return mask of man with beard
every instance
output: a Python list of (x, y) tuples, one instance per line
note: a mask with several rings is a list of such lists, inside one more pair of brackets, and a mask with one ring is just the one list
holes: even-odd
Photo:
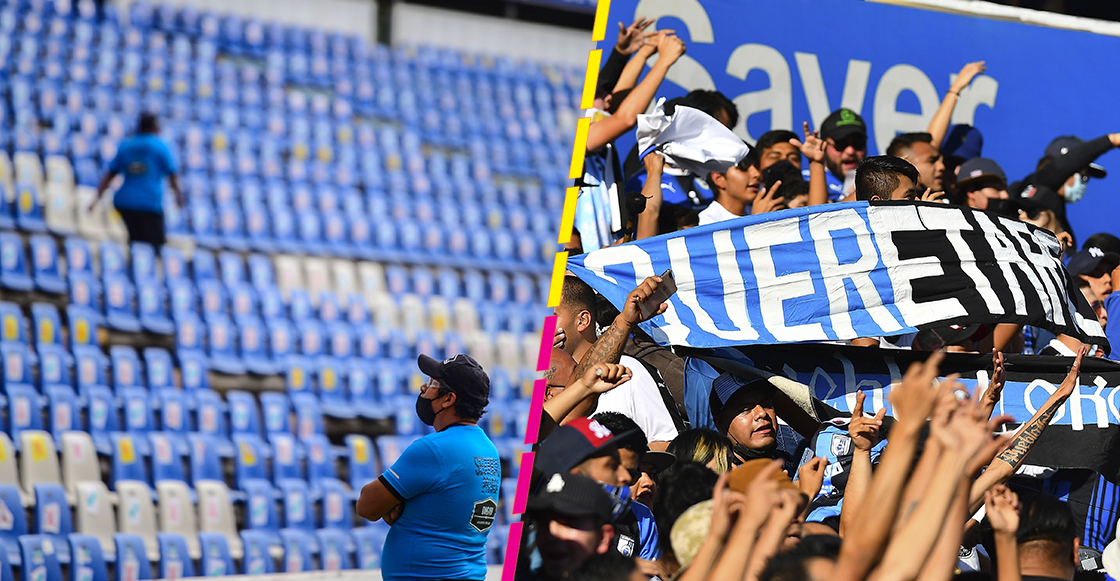
[(854, 171), (867, 155), (867, 131), (865, 122), (858, 114), (849, 109), (843, 108), (831, 113), (822, 124), (820, 134), (826, 145), (825, 152), (825, 164), (828, 171), (826, 175), (829, 201), (837, 201), (848, 196), (852, 192), (843, 190), (847, 174)]

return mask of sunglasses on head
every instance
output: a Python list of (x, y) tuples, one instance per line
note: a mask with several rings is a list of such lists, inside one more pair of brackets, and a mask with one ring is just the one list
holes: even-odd
[(865, 135), (855, 134), (839, 140), (830, 140), (833, 147), (838, 151), (843, 151), (850, 147), (851, 147), (858, 151), (866, 149), (867, 138)]

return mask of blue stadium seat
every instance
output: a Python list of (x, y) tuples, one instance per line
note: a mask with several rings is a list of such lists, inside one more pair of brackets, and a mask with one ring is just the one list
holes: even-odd
[(225, 404), (217, 393), (209, 389), (201, 389), (195, 392), (196, 410), (197, 418), (196, 423), (198, 431), (201, 435), (213, 440), (219, 455), (226, 457), (232, 456), (234, 450), (229, 438), (229, 430), (226, 419)]
[(253, 286), (258, 290), (275, 287), (275, 278), (271, 259), (267, 256), (259, 254), (253, 254), (248, 257), (249, 279)]
[(31, 369), (32, 356), (30, 348), (26, 344), (18, 343), (0, 343), (0, 358), (3, 362), (2, 376), (4, 389), (10, 389), (23, 386), (34, 391), (33, 377)]
[(283, 524), (286, 529), (299, 529), (312, 534), (316, 529), (315, 516), (311, 495), (307, 482), (302, 480), (287, 479), (279, 481), (278, 486), (280, 491), (283, 516)]
[(40, 372), (39, 376), (40, 386), (44, 392), (53, 388), (62, 388), (72, 391), (74, 390), (74, 383), (70, 368), (72, 357), (65, 347), (55, 344), (43, 344), (38, 349), (39, 366)]
[[(350, 495), (340, 480), (328, 478), (324, 478), (317, 482), (321, 492), (322, 519), (321, 528), (328, 529), (350, 530), (353, 524), (353, 517), (350, 502)], [(352, 544), (347, 542), (348, 547)]]
[(208, 361), (210, 368), (225, 374), (236, 375), (245, 373), (245, 368), (237, 350), (237, 330), (226, 316), (213, 316), (207, 319), (207, 331)]
[(208, 250), (202, 249), (196, 249), (191, 259), (192, 269), (192, 275), (195, 282), (197, 284), (204, 280), (214, 280), (218, 278), (218, 271), (216, 262), (213, 253)]
[(337, 478), (335, 463), (335, 453), (328, 439), (323, 434), (314, 434), (307, 437), (301, 438), (306, 448), (308, 479), (312, 486), (312, 492), (317, 497), (321, 495), (317, 484), (323, 479), (332, 479)]
[(353, 326), (354, 328), (355, 340), (357, 348), (357, 357), (362, 359), (371, 360), (375, 360), (381, 356), (381, 345), (382, 341), (381, 336), (376, 327), (368, 323)]
[(200, 482), (209, 480), (220, 481), (224, 482), (224, 478), (218, 446), (215, 439), (202, 434), (189, 434), (188, 439), (191, 450), (189, 457), (189, 462), (191, 477), (191, 482), (195, 487)]
[(171, 312), (171, 316), (178, 322), (185, 317), (198, 317), (197, 299), (194, 284), (188, 279), (179, 279), (177, 280), (169, 280), (167, 284), (169, 295)]
[(323, 291), (319, 293), (319, 304), (318, 308), (319, 320), (325, 323), (331, 323), (339, 321), (342, 313), (342, 308), (337, 296), (333, 292), (327, 291)]
[(168, 283), (175, 281), (185, 280), (188, 274), (187, 267), (187, 261), (181, 250), (165, 244), (161, 249), (161, 253), (164, 279)]
[(320, 549), (320, 555), (321, 569), (325, 571), (336, 571), (354, 569), (350, 551), (347, 546), (352, 543), (351, 536), (339, 529), (324, 529), (316, 532), (318, 542)]
[(264, 326), (259, 319), (253, 316), (247, 316), (237, 319), (238, 332), (240, 339), (240, 347), (241, 357), (247, 371), (259, 375), (275, 374), (276, 368), (269, 357), (266, 345), (268, 335)]
[(343, 380), (344, 369), (342, 363), (339, 359), (328, 356), (320, 356), (316, 361), (317, 384), (321, 406), (324, 413), (329, 417), (346, 419), (356, 417), (355, 409), (352, 407), (346, 392)]
[(158, 347), (145, 347), (143, 350), (143, 357), (145, 364), (147, 384), (151, 390), (159, 390), (166, 387), (173, 387), (173, 365), (170, 353), (165, 349)]
[(274, 252), (273, 236), (267, 208), (261, 204), (244, 202), (243, 207), (245, 229), (247, 246), (252, 250), (264, 252)]
[(17, 233), (5, 232), (0, 232), (0, 287), (20, 291), (31, 291), (34, 287), (34, 282), (31, 276), (22, 241)]
[(328, 347), (329, 355), (338, 358), (344, 359), (348, 358), (353, 354), (354, 340), (352, 328), (349, 323), (341, 322), (335, 322), (327, 325), (327, 331), (329, 339)]
[(275, 434), (292, 435), (289, 420), (291, 409), (290, 401), (286, 394), (275, 392), (265, 392), (260, 394), (260, 399), (265, 436), (271, 441)]
[(178, 434), (184, 436), (188, 432), (192, 431), (189, 413), (189, 406), (184, 392), (178, 390), (173, 387), (164, 387), (157, 389), (153, 388), (160, 412), (160, 429), (165, 432)]
[(0, 341), (7, 342), (15, 342), (27, 344), (31, 341), (28, 336), (27, 323), (20, 306), (16, 303), (0, 300)]
[(132, 347), (116, 345), (110, 348), (110, 359), (112, 367), (112, 386), (119, 395), (125, 388), (145, 387), (143, 373), (138, 354)]
[(190, 218), (190, 233), (198, 244), (206, 248), (219, 248), (221, 245), (215, 212), (211, 204), (204, 200), (191, 200), (188, 207), (188, 214)]
[(139, 581), (152, 579), (151, 563), (148, 559), (144, 540), (141, 536), (134, 534), (116, 533), (114, 537), (117, 558), (115, 570), (114, 581)]
[(141, 281), (152, 281), (154, 282), (159, 280), (159, 273), (157, 269), (155, 248), (150, 244), (143, 242), (132, 242), (130, 245), (131, 269), (133, 280), (138, 283)]
[(165, 296), (164, 285), (160, 282), (152, 280), (144, 280), (136, 283), (139, 320), (141, 327), (148, 332), (165, 335), (170, 335), (174, 333), (174, 324), (168, 314), (165, 304)]
[[(44, 536), (54, 543), (58, 561), (65, 564), (70, 562), (70, 548), (66, 537), (73, 532), (71, 512), (66, 496), (65, 490), (59, 484), (34, 484), (35, 506), (35, 534)], [(36, 562), (33, 558), (31, 563)]]
[(240, 324), (240, 320), (248, 317), (255, 318), (258, 314), (258, 302), (256, 290), (249, 284), (243, 281), (228, 284), (226, 291), (229, 298), (230, 306), (234, 320)]
[(42, 411), (39, 394), (32, 386), (7, 384), (5, 388), (7, 394), (9, 415), (9, 432), (16, 448), (19, 449), (20, 433), (25, 430), (42, 430)]
[(110, 455), (113, 449), (110, 434), (119, 430), (118, 410), (115, 397), (109, 389), (102, 385), (92, 385), (85, 388), (84, 394), (87, 401), (88, 417), (88, 428), (99, 454)]
[(310, 297), (306, 291), (302, 289), (292, 289), (289, 293), (289, 311), (291, 320), (297, 323), (312, 318), (314, 314), (314, 311)]
[(250, 434), (258, 437), (262, 435), (260, 416), (255, 397), (249, 392), (233, 390), (226, 393), (226, 398), (229, 407), (230, 421), (230, 429), (232, 434)]
[(241, 530), (240, 535), (244, 548), (244, 556), (242, 560), (242, 573), (248, 575), (255, 575), (268, 574), (276, 572), (275, 563), (269, 552), (269, 548), (272, 544), (272, 539), (268, 534), (253, 530)]
[(302, 465), (302, 452), (294, 437), (290, 434), (284, 433), (274, 433), (270, 435), (273, 451), (272, 457), (273, 481), (278, 485), (281, 481), (291, 479), (305, 481)]
[(148, 443), (152, 451), (151, 458), (152, 475), (153, 483), (157, 484), (161, 481), (166, 480), (185, 481), (185, 474), (183, 468), (183, 460), (184, 452), (189, 453), (186, 438), (170, 433), (153, 431), (148, 434)]
[(288, 357), (286, 361), (285, 373), (286, 377), (286, 387), (289, 395), (302, 394), (309, 394), (314, 398), (314, 390), (312, 361), (306, 357), (293, 355)]
[(140, 450), (139, 444), (142, 440), (145, 447), (149, 445), (147, 437), (143, 435), (137, 436), (122, 432), (115, 432), (110, 435), (113, 445), (113, 451), (111, 459), (111, 480), (112, 488), (116, 490), (117, 483), (123, 481), (138, 481), (150, 484), (147, 468)]
[(202, 316), (208, 319), (214, 316), (224, 316), (228, 315), (228, 311), (227, 298), (224, 285), (220, 282), (216, 280), (202, 280), (197, 285), (201, 306)]
[(17, 226), (15, 216), (15, 208), (10, 199), (8, 189), (4, 184), (0, 184), (0, 228), (7, 230), (14, 230)]
[(195, 576), (194, 563), (190, 556), (185, 538), (180, 535), (171, 533), (158, 533), (157, 537), (160, 549), (159, 572), (159, 579), (177, 579)]
[(236, 482), (239, 489), (248, 492), (247, 486), (253, 481), (271, 481), (266, 461), (271, 455), (271, 450), (256, 434), (234, 433), (232, 437), (238, 451), (235, 458), (236, 472)]
[(369, 319), (369, 315), (365, 299), (361, 294), (356, 293), (352, 293), (346, 297), (346, 320), (350, 323), (356, 325), (366, 323)]
[(375, 460), (373, 444), (368, 436), (357, 434), (350, 434), (345, 437), (348, 451), (349, 471), (349, 482), (353, 498), (356, 499), (362, 487), (378, 478), (379, 474)]
[(18, 226), (21, 230), (36, 232), (47, 232), (47, 227), (44, 219), (42, 195), (37, 186), (29, 182), (15, 183), (16, 195), (16, 219)]
[(108, 570), (102, 547), (98, 538), (91, 535), (73, 533), (68, 536), (69, 545), (72, 558), (69, 581), (108, 581)]
[(76, 273), (72, 272), (67, 275), (68, 284), (70, 289), (69, 296), (69, 301), (72, 306), (82, 307), (91, 311), (96, 314), (100, 312), (100, 287), (92, 275), (83, 273)]
[(287, 358), (293, 353), (294, 335), (291, 324), (288, 320), (281, 318), (272, 318), (267, 320), (266, 327), (268, 333), (269, 351), (270, 357), (275, 369), (286, 369)]
[(127, 270), (127, 263), (123, 248), (119, 243), (111, 241), (102, 241), (99, 245), (100, 267), (100, 275), (103, 277), (111, 275), (128, 275)]
[(151, 455), (146, 434), (156, 429), (150, 398), (147, 390), (141, 387), (119, 389), (118, 394), (122, 400), (122, 409), (124, 417), (124, 429), (134, 437), (135, 446), (141, 455), (146, 456)]
[(276, 539), (280, 529), (280, 520), (276, 508), (276, 500), (277, 492), (267, 480), (253, 479), (243, 483), (242, 488), (246, 497), (246, 516), (245, 529), (249, 530), (258, 531), (267, 535), (272, 539)]
[(245, 282), (245, 266), (239, 254), (231, 252), (221, 252), (218, 257), (220, 274), (221, 280), (227, 285), (233, 285), (241, 282)]
[(372, 570), (381, 568), (381, 550), (389, 527), (381, 521), (376, 521), (365, 527), (352, 529), (351, 533), (356, 545), (356, 552), (357, 568), (364, 570)]
[(288, 573), (314, 571), (313, 553), (313, 548), (317, 540), (305, 531), (296, 529), (285, 529), (280, 531), (283, 550), (283, 572)]
[(132, 283), (126, 276), (119, 274), (109, 274), (103, 276), (102, 282), (105, 294), (104, 311), (104, 319), (108, 327), (127, 332), (137, 332), (141, 330), (140, 322), (136, 314), (136, 306), (134, 301), (135, 289)]
[(35, 287), (45, 292), (57, 294), (64, 294), (67, 289), (67, 283), (61, 276), (60, 272), (58, 247), (52, 237), (45, 235), (35, 235), (30, 237), (30, 246), (32, 261), (32, 269)]
[(208, 577), (219, 577), (238, 573), (233, 567), (233, 560), (230, 554), (230, 545), (225, 539), (225, 535), (218, 533), (198, 533), (198, 540), (203, 546), (203, 558), (198, 565), (201, 573)]
[[(57, 545), (46, 535), (25, 535), (18, 538), (22, 563), (29, 564), (35, 564), (39, 566), (22, 566), (20, 575), (21, 581), (63, 581), (58, 551), (56, 546), (52, 547), (49, 545)], [(67, 543), (67, 552), (69, 547)]]
[(180, 351), (177, 356), (179, 362), (180, 372), (183, 390), (188, 393), (209, 389), (208, 372), (208, 366), (205, 356), (198, 352)]
[(377, 405), (372, 383), (373, 379), (366, 361), (360, 360), (352, 360), (346, 370), (346, 384), (349, 397), (349, 402), (358, 416), (367, 419), (379, 419), (384, 418), (386, 414)]
[(79, 391), (84, 394), (86, 389), (97, 386), (105, 387), (109, 385), (106, 373), (107, 359), (98, 347), (87, 345), (80, 345), (73, 348), (75, 362), (76, 380)]
[(278, 288), (273, 287), (258, 289), (258, 295), (261, 317), (267, 322), (279, 318), (286, 319), (287, 317), (285, 305), (281, 294)]
[(29, 534), (26, 512), (22, 504), (20, 492), (17, 487), (9, 484), (0, 484), (0, 500), (2, 515), (10, 526), (0, 527), (0, 551), (8, 562), (18, 566), (21, 561), (20, 545), (19, 540), (21, 536)]
[(235, 250), (246, 251), (250, 248), (245, 234), (245, 218), (238, 204), (230, 202), (219, 205), (217, 212), (220, 239), (222, 246)]

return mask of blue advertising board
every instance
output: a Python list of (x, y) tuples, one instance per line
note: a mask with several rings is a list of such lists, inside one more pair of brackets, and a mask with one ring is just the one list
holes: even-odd
[[(1114, 96), (1120, 93), (1120, 37), (856, 0), (703, 0), (612, 0), (607, 38), (599, 46), (609, 51), (619, 21), (629, 23), (639, 17), (654, 17), (657, 29), (673, 29), (688, 45), (687, 54), (673, 66), (658, 95), (672, 98), (694, 89), (718, 89), (735, 102), (741, 115), (736, 132), (750, 142), (771, 128), (799, 129), (804, 120), (816, 129), (831, 110), (846, 106), (860, 113), (869, 125), (869, 156), (881, 152), (897, 132), (924, 131), (958, 70), (968, 62), (985, 60), (988, 70), (963, 91), (952, 122), (972, 124), (984, 134), (983, 156), (998, 160), (1012, 182), (1032, 172), (1046, 145), (1055, 136), (1073, 134), (1087, 140), (1120, 130), (1120, 112)], [(1108, 152), (1097, 161), (1111, 173), (1107, 178), (1090, 182), (1085, 199), (1066, 208), (1079, 242), (1097, 231), (1120, 235), (1120, 153)]]

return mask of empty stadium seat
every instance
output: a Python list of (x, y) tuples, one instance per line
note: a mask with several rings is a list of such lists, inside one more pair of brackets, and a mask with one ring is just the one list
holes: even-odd
[(146, 545), (143, 538), (138, 535), (132, 534), (119, 533), (114, 536), (114, 541), (116, 548), (116, 563), (114, 581), (139, 581), (152, 579), (151, 563), (148, 557)]
[(324, 571), (336, 571), (352, 569), (353, 563), (348, 545), (352, 543), (351, 537), (344, 531), (336, 529), (323, 529), (316, 532), (319, 547), (321, 568)]
[(70, 567), (70, 581), (108, 581), (108, 570), (103, 546), (96, 536), (75, 533), (69, 535), (68, 539), (72, 561)]
[(103, 555), (110, 561), (115, 560), (116, 550), (113, 538), (117, 531), (116, 517), (114, 515), (114, 497), (100, 480), (95, 481), (81, 481), (76, 484), (77, 492), (77, 497), (74, 509), (76, 523), (75, 528), (78, 533), (95, 537), (99, 541)]
[(19, 437), (20, 442), (19, 471), (24, 492), (31, 495), (35, 495), (35, 484), (47, 484), (62, 485), (59, 462), (53, 439), (49, 433), (43, 431), (23, 430)]
[(192, 558), (198, 558), (201, 554), (195, 510), (190, 491), (185, 482), (177, 480), (162, 480), (157, 482), (156, 487), (159, 499), (158, 507), (160, 528), (162, 534), (173, 534), (182, 536), (185, 540), (187, 548), (187, 554)]
[(189, 553), (186, 539), (180, 535), (166, 532), (157, 534), (159, 549), (159, 578), (171, 580), (195, 576), (193, 559)]
[(67, 289), (67, 283), (61, 276), (58, 247), (52, 237), (44, 235), (35, 235), (30, 237), (31, 264), (35, 288), (49, 293), (64, 294)]
[(138, 481), (147, 485), (149, 480), (147, 467), (139, 448), (138, 443), (142, 438), (147, 446), (147, 437), (137, 438), (130, 434), (122, 432), (111, 432), (110, 437), (113, 444), (113, 451), (111, 459), (111, 475), (110, 482), (114, 490), (119, 491), (117, 487), (123, 482)]
[(93, 441), (88, 433), (79, 431), (66, 431), (61, 436), (61, 466), (62, 478), (66, 491), (72, 502), (78, 497), (78, 486), (80, 482), (89, 481), (102, 482), (101, 467)]
[[(25, 535), (18, 538), (21, 557), (20, 561), (25, 564), (37, 563), (38, 567), (26, 566), (21, 566), (21, 581), (63, 581), (58, 548), (51, 538), (45, 535)], [(64, 538), (63, 543), (68, 554), (69, 548), (68, 542)]]
[[(201, 573), (205, 576), (212, 577), (236, 574), (231, 555), (231, 548), (227, 537), (221, 534), (213, 533), (199, 533), (199, 540), (202, 546), (202, 554), (200, 564)], [(238, 545), (242, 541), (237, 537)]]
[(199, 531), (222, 534), (227, 539), (231, 555), (236, 559), (240, 559), (243, 555), (243, 546), (240, 539), (237, 535), (237, 528), (228, 489), (223, 482), (210, 480), (195, 481), (199, 500), (198, 508), (199, 514)]
[(384, 544), (384, 540), (389, 527), (381, 520), (369, 524), (370, 526), (352, 529), (351, 533), (356, 545), (356, 553), (357, 568), (365, 570), (379, 569), (381, 565), (382, 548)]
[(259, 531), (247, 530), (241, 530), (240, 535), (244, 548), (244, 557), (242, 561), (242, 573), (248, 575), (256, 575), (267, 574), (276, 572), (275, 564), (269, 549), (272, 543), (268, 535)]
[(20, 492), (16, 487), (6, 484), (0, 484), (0, 520), (6, 526), (0, 526), (0, 542), (3, 546), (7, 559), (11, 564), (19, 565), (21, 561), (21, 555), (19, 541), (20, 537), (29, 533), (27, 518), (23, 505)]
[(60, 485), (54, 484), (36, 483), (34, 487), (35, 501), (35, 534), (44, 536), (54, 543), (57, 554), (57, 559), (62, 563), (69, 563), (70, 559), (69, 545), (66, 537), (73, 532), (72, 517), (69, 503), (64, 490)]
[(309, 571), (314, 571), (313, 552), (312, 548), (315, 543), (315, 539), (305, 531), (296, 529), (285, 529), (280, 532), (283, 549), (283, 573), (291, 573)]
[(0, 286), (11, 290), (24, 291), (29, 291), (34, 288), (34, 284), (26, 257), (25, 249), (19, 235), (9, 232), (0, 232)]

